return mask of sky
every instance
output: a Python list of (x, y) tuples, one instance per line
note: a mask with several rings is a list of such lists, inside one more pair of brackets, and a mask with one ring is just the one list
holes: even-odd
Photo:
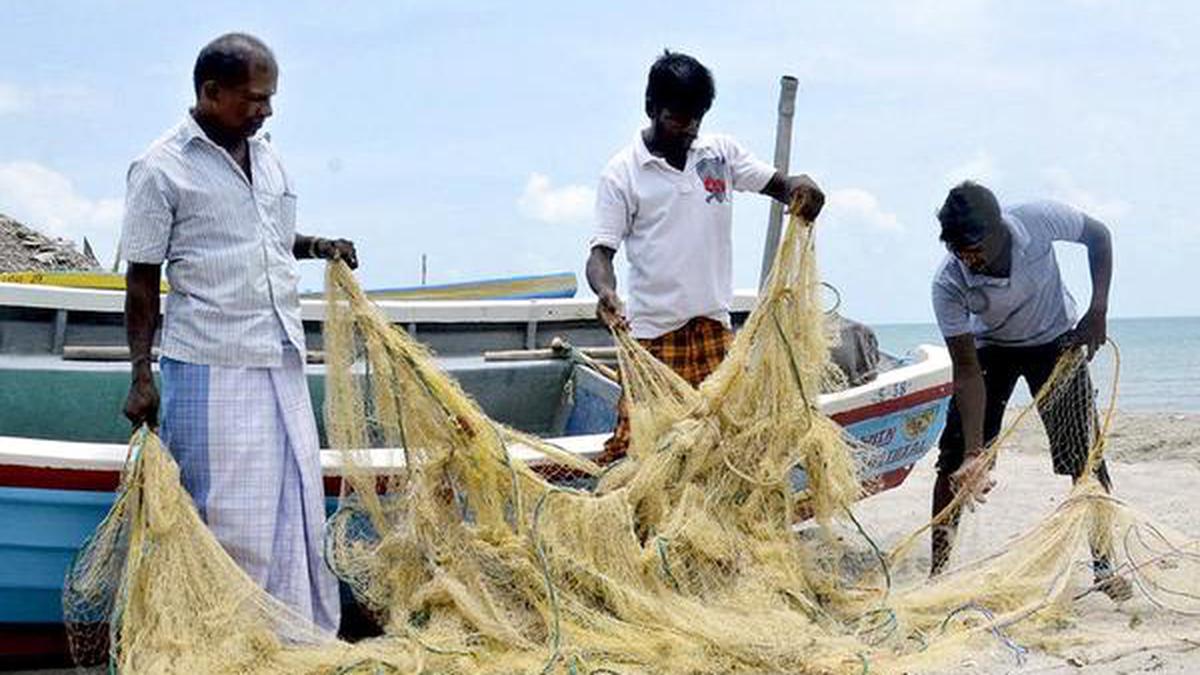
[[(911, 0), (904, 2), (423, 2), (117, 2), (0, 0), (0, 212), (59, 237), (86, 238), (109, 265), (119, 236), (128, 163), (182, 118), (192, 101), (191, 68), (201, 46), (224, 31), (253, 32), (273, 47), (280, 65), (279, 89), (267, 127), (297, 186), (301, 231), (353, 239), (359, 249), (361, 279), (372, 288), (418, 284), (422, 254), (427, 255), (429, 284), (512, 275), (574, 271), (586, 296), (583, 274), (597, 177), (604, 164), (646, 124), (642, 103), (647, 67), (664, 48), (690, 53), (712, 68), (718, 95), (702, 131), (728, 133), (768, 162), (773, 155), (779, 78), (788, 73), (800, 80), (792, 148), (792, 170), (810, 174), (829, 195), (817, 239), (822, 276), (840, 291), (843, 313), (873, 323), (932, 321), (928, 282), (942, 255), (934, 213), (951, 185), (969, 177), (991, 186), (1003, 203), (1055, 198), (1080, 208), (1112, 228), (1116, 254), (1110, 317), (1200, 315), (1200, 294), (1193, 267), (1200, 259), (1200, 228), (1194, 196), (1200, 183), (1200, 6), (1190, 2)], [(739, 194), (734, 201), (734, 286), (757, 286), (769, 203), (761, 195)], [(1061, 244), (1059, 255), (1070, 287), (1084, 305), (1091, 295), (1084, 248)], [(307, 263), (302, 286), (320, 288), (320, 266)]]

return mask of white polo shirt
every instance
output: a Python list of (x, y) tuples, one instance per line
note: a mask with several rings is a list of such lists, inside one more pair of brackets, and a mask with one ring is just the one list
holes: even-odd
[(939, 326), (945, 338), (972, 333), (977, 345), (1032, 346), (1050, 343), (1073, 327), (1076, 320), (1075, 302), (1062, 280), (1053, 246), (1054, 241), (1080, 242), (1086, 222), (1082, 213), (1067, 205), (1049, 201), (1043, 201), (1003, 208), (1002, 218), (1012, 234), (1012, 260), (1009, 278), (999, 278), (975, 274), (954, 256), (948, 254), (935, 275), (932, 287), (932, 302)]
[(699, 135), (689, 150), (684, 171), (677, 170), (664, 159), (651, 154), (639, 133), (632, 144), (613, 156), (600, 176), (595, 209), (596, 226), (588, 248), (602, 246), (617, 250), (623, 242), (629, 266), (627, 309), (633, 337), (644, 339), (657, 337), (676, 329), (695, 317), (708, 317), (729, 325), (729, 309), (732, 297), (732, 215), (733, 191), (762, 191), (776, 171), (771, 165), (758, 160), (729, 136)]

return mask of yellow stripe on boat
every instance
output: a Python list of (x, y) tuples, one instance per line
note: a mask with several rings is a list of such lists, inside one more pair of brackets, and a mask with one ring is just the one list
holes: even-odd
[[(369, 290), (365, 293), (373, 300), (477, 300), (555, 298), (571, 298), (578, 291), (575, 273), (566, 272), (553, 274), (492, 279), (437, 285)], [(0, 282), (82, 289), (124, 291), (126, 287), (124, 274), (95, 271), (25, 271), (0, 273)], [(165, 278), (160, 287), (163, 294), (170, 290)], [(322, 293), (304, 293), (301, 297), (321, 297)]]
[[(125, 276), (120, 273), (88, 271), (25, 271), (0, 273), (0, 282), (98, 290), (125, 290)], [(161, 293), (167, 293), (169, 289), (167, 282), (163, 280), (160, 285)]]

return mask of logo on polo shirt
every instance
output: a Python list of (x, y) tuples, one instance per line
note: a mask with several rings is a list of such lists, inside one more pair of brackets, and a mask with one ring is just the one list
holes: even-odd
[(729, 197), (726, 175), (726, 160), (722, 157), (710, 157), (701, 159), (696, 165), (696, 171), (700, 178), (707, 193), (706, 202), (724, 203)]

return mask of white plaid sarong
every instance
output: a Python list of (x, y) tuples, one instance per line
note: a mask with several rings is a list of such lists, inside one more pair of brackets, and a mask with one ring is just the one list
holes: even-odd
[(318, 435), (300, 353), (287, 344), (280, 368), (208, 366), (162, 359), (162, 439), (180, 466), (183, 485), (193, 497), (203, 519), (230, 555), (261, 587), (325, 630), (337, 631), (340, 615), (338, 584), (323, 560), (324, 493), (320, 468)]

